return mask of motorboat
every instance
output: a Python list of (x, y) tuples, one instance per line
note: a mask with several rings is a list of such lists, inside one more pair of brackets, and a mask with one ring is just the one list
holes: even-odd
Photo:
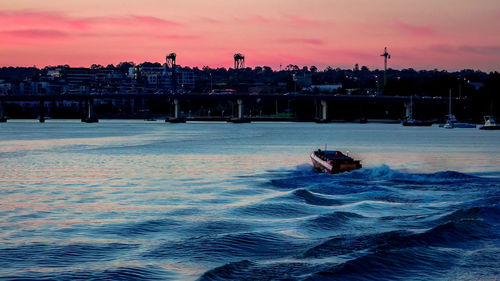
[(484, 116), (485, 124), (478, 129), (485, 130), (500, 130), (500, 125), (497, 125), (494, 119), (490, 116)]
[(352, 171), (352, 170), (361, 169), (362, 167), (360, 160), (355, 160), (339, 151), (331, 150), (323, 150), (319, 149), (312, 152), (310, 156), (313, 164), (316, 171), (328, 173), (335, 174)]

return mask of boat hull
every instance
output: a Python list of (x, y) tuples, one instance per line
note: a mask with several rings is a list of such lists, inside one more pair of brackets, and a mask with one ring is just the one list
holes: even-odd
[(482, 126), (478, 129), (483, 130), (500, 130), (500, 126)]
[(406, 126), (412, 126), (410, 127), (417, 126), (432, 126), (433, 122), (427, 121), (417, 121), (409, 122), (405, 121), (401, 123), (403, 124), (401, 125)]
[(476, 128), (476, 126), (475, 124), (467, 123), (447, 123), (443, 124), (440, 124), (439, 127), (442, 128)]

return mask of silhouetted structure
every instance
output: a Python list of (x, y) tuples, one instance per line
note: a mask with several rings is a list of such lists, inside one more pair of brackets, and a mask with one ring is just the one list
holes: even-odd
[(171, 78), (172, 88), (174, 92), (177, 90), (176, 68), (176, 53), (170, 53), (170, 54), (166, 56), (166, 60), (167, 68), (168, 66), (171, 70), (172, 75)]
[[(487, 73), (469, 69), (453, 72), (443, 70), (385, 69), (371, 69), (362, 65), (348, 70), (329, 66), (322, 70), (314, 66), (302, 67), (291, 64), (279, 71), (274, 71), (270, 66), (244, 67), (244, 55), (236, 54), (236, 68), (184, 67), (177, 65), (174, 53), (166, 55), (164, 62), (145, 62), (138, 64), (127, 62), (109, 66), (93, 65), (89, 68), (73, 68), (68, 65), (48, 66), (42, 69), (31, 67), (0, 67), (0, 97), (24, 96), (18, 101), (4, 99), (4, 118), (39, 118), (39, 100), (29, 101), (30, 96), (45, 98), (46, 116), (62, 118), (76, 115), (84, 105), (70, 99), (46, 102), (51, 96), (86, 95), (95, 100), (95, 112), (100, 116), (121, 116), (163, 114), (168, 111), (169, 105), (148, 99), (150, 95), (168, 99), (173, 94), (186, 95), (191, 98), (210, 94), (221, 99), (232, 100), (235, 109), (207, 101), (180, 100), (183, 114), (189, 116), (189, 110), (198, 110), (204, 114), (226, 116), (230, 112), (236, 112), (236, 95), (257, 96), (255, 102), (245, 102), (244, 110), (249, 112), (276, 115), (294, 112), (293, 103), (297, 96), (318, 95), (343, 97), (354, 96), (376, 97), (384, 74), (387, 85), (383, 86), (384, 97), (415, 96), (415, 117), (423, 120), (431, 118), (444, 118), (448, 111), (447, 106), (437, 109), (427, 107), (427, 100), (448, 100), (448, 89), (453, 88), (453, 112), (457, 119), (466, 122), (481, 122), (483, 115), (500, 115), (500, 72)], [(383, 104), (378, 99), (376, 105), (371, 106), (364, 101), (350, 100), (356, 108), (345, 109), (348, 104), (323, 106), (332, 109), (329, 114), (322, 114), (323, 108), (317, 100), (317, 119), (348, 120), (359, 118), (358, 113), (362, 111), (362, 116), (369, 118), (400, 118), (406, 115), (390, 104)], [(299, 117), (310, 118), (310, 108), (316, 109), (314, 105), (297, 104), (295, 108)], [(270, 95), (282, 95), (291, 102), (264, 102), (261, 96)], [(141, 98), (131, 102), (112, 98), (123, 94), (135, 95)], [(385, 48), (384, 60), (391, 56)], [(104, 94), (107, 98), (93, 98)], [(196, 109), (195, 104), (199, 104), (200, 108)], [(175, 71), (175, 80), (171, 75)]]
[(387, 48), (388, 47), (385, 47), (384, 52), (381, 56), (385, 57), (384, 58), (384, 87), (386, 86), (387, 82), (387, 60), (391, 58), (391, 55), (388, 53)]
[(234, 55), (234, 68), (236, 69), (240, 69), (245, 68), (245, 56), (240, 53), (238, 53)]

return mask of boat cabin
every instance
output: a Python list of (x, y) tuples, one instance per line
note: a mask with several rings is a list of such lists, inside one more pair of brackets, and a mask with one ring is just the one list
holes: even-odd
[(350, 157), (345, 155), (340, 151), (328, 150), (324, 150), (318, 149), (315, 153), (318, 157), (325, 161), (330, 160), (348, 160), (353, 159)]

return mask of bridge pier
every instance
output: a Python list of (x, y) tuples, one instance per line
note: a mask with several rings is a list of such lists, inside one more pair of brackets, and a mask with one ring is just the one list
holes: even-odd
[(129, 100), (130, 114), (134, 115), (132, 114), (135, 114), (135, 99), (131, 99)]
[(93, 109), (94, 101), (93, 99), (87, 99), (86, 106), (86, 110), (85, 115), (82, 119), (81, 121), (87, 123), (97, 123), (98, 121), (98, 120), (94, 115)]
[(325, 100), (321, 100), (320, 104), (321, 106), (321, 117), (318, 121), (317, 119), (317, 123), (327, 123), (330, 121), (328, 117), (328, 102)]
[(44, 100), (40, 100), (39, 111), (39, 121), (40, 123), (44, 123), (45, 121), (45, 105)]
[(235, 123), (250, 123), (251, 121), (250, 119), (246, 119), (244, 116), (244, 104), (242, 99), (238, 99), (237, 102), (237, 117), (234, 117), (229, 120), (230, 122)]
[(243, 101), (240, 99), (237, 100), (238, 108), (238, 118), (240, 119), (244, 118), (244, 108)]
[(174, 99), (173, 102), (174, 111), (174, 115), (166, 119), (165, 122), (176, 123), (185, 123), (186, 121), (186, 119), (180, 116), (180, 103), (178, 99)]
[(404, 103), (405, 113), (405, 118), (411, 118), (412, 116), (412, 103), (410, 102), (406, 102)]
[(7, 119), (4, 114), (4, 102), (2, 101), (0, 101), (0, 123), (8, 122), (7, 121)]

